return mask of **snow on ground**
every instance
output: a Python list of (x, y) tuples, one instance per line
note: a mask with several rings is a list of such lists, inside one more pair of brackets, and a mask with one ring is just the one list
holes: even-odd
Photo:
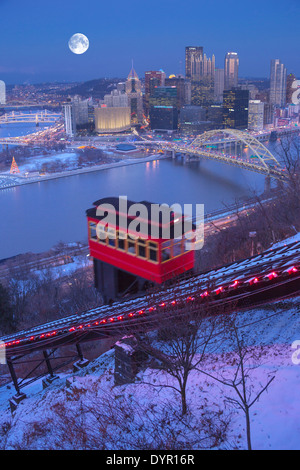
[[(187, 395), (189, 412), (183, 419), (180, 413), (180, 396), (165, 384), (176, 385), (173, 379), (164, 372), (149, 367), (139, 372), (134, 383), (118, 386), (114, 385), (114, 351), (110, 350), (77, 374), (72, 372), (59, 374), (59, 379), (43, 392), (41, 381), (34, 383), (23, 389), (27, 396), (12, 416), (7, 400), (15, 394), (12, 386), (0, 388), (0, 448), (11, 449), (78, 449), (82, 448), (117, 449), (197, 449), (206, 446), (221, 449), (246, 449), (245, 418), (242, 411), (232, 408), (226, 401), (226, 397), (235, 397), (233, 390), (203, 373), (192, 371), (188, 383)], [(269, 377), (276, 376), (267, 391), (263, 393), (251, 409), (251, 427), (253, 448), (267, 450), (300, 449), (300, 409), (299, 400), (300, 366), (292, 361), (292, 342), (300, 338), (299, 297), (238, 314), (237, 322), (239, 335), (245, 335), (250, 361), (256, 366), (250, 373), (254, 385), (253, 398), (267, 382)], [(216, 351), (214, 345), (206, 354), (201, 366), (201, 370), (218, 377), (232, 377), (236, 370), (235, 356), (230, 341), (224, 338)], [(219, 431), (225, 440), (216, 444), (210, 434)]]
[(274, 249), (283, 246), (300, 241), (300, 233), (298, 233), (293, 236), (288, 238), (273, 245), (272, 244), (272, 249)]
[[(59, 153), (55, 152), (54, 154), (40, 155), (32, 157), (25, 163), (18, 165), (18, 167), (21, 173), (31, 172), (38, 171), (42, 168), (44, 164), (51, 163), (55, 164), (58, 163), (65, 163), (72, 166), (77, 165), (78, 159), (78, 154), (71, 152), (65, 152)], [(10, 169), (8, 171), (3, 173), (10, 173)]]

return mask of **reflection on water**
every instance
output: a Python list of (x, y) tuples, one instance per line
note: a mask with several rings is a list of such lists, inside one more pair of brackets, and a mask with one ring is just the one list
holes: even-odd
[(59, 241), (69, 242), (78, 241), (86, 241), (87, 233), (85, 211), (98, 199), (109, 196), (127, 196), (130, 200), (141, 201), (146, 200), (158, 203), (175, 204), (205, 204), (205, 213), (221, 208), (224, 203), (229, 204), (234, 202), (236, 198), (245, 198), (253, 195), (253, 190), (260, 192), (264, 189), (264, 176), (243, 170), (236, 167), (206, 160), (186, 162), (180, 158), (176, 160), (168, 159), (113, 168), (106, 170), (32, 184), (0, 191), (0, 232), (1, 236), (0, 259), (30, 251), (37, 252), (47, 250)]

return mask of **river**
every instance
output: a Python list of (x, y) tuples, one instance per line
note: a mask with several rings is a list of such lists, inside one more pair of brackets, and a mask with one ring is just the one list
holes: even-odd
[[(47, 250), (60, 241), (67, 242), (87, 241), (87, 228), (85, 212), (98, 199), (109, 196), (126, 196), (132, 200), (138, 201), (147, 200), (151, 202), (173, 204), (204, 204), (206, 213), (222, 208), (226, 204), (231, 204), (238, 198), (245, 198), (253, 196), (253, 191), (262, 192), (264, 188), (264, 176), (232, 166), (207, 160), (187, 163), (180, 159), (173, 160), (171, 158), (121, 166), (93, 172), (0, 190), (0, 232), (1, 236), (0, 259), (6, 258), (25, 252), (39, 252)], [(10, 128), (11, 135), (16, 135), (18, 131)]]

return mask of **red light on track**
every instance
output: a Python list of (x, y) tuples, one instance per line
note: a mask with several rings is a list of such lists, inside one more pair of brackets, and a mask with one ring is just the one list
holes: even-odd
[(127, 316), (132, 317), (134, 316), (134, 313), (128, 313), (130, 314)]
[(271, 280), (279, 276), (276, 274), (278, 273), (272, 272), (270, 273), (265, 277), (267, 277)]
[(69, 332), (75, 331), (75, 327), (71, 327), (69, 330)]
[(219, 286), (221, 287), (217, 288), (215, 292), (217, 293), (215, 294), (221, 294), (219, 293), (223, 292), (224, 289), (223, 286)]
[(289, 273), (287, 274), (290, 274), (298, 272), (298, 269), (297, 268), (293, 266), (292, 268), (291, 266), (290, 270), (289, 268), (287, 272)]
[(123, 316), (119, 316), (118, 319), (119, 320), (123, 320)]
[(149, 312), (151, 312), (155, 310), (155, 308), (154, 307), (150, 307), (149, 310)]
[(176, 305), (176, 301), (174, 299), (171, 303), (171, 305)]
[(114, 318), (112, 316), (109, 320), (110, 322), (114, 322)]

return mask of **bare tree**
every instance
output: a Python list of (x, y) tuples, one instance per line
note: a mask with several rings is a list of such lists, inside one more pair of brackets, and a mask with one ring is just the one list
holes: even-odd
[(252, 450), (251, 431), (250, 410), (268, 388), (275, 378), (275, 375), (268, 375), (265, 384), (258, 383), (257, 379), (254, 376), (255, 371), (260, 367), (260, 352), (255, 347), (251, 348), (246, 346), (245, 341), (243, 337), (238, 330), (236, 322), (233, 322), (230, 332), (236, 349), (232, 360), (233, 372), (231, 366), (228, 376), (228, 370), (221, 371), (220, 375), (214, 375), (204, 370), (198, 370), (223, 385), (230, 388), (234, 391), (234, 396), (225, 396), (226, 402), (238, 409), (242, 410), (245, 416), (246, 424), (246, 434), (248, 450)]
[(193, 307), (192, 298), (190, 304), (187, 305), (183, 311), (164, 316), (164, 320), (160, 319), (157, 325), (158, 340), (149, 341), (149, 336), (143, 341), (142, 348), (149, 355), (153, 357), (158, 361), (157, 368), (164, 371), (174, 379), (174, 383), (170, 384), (156, 385), (152, 383), (153, 386), (168, 387), (172, 389), (180, 395), (182, 415), (186, 414), (188, 410), (187, 399), (187, 386), (189, 377), (192, 371), (197, 370), (208, 351), (215, 350), (222, 339), (221, 333), (224, 329), (224, 323), (230, 321), (228, 317), (223, 315), (224, 311), (222, 307), (215, 309), (213, 313), (204, 307)]

